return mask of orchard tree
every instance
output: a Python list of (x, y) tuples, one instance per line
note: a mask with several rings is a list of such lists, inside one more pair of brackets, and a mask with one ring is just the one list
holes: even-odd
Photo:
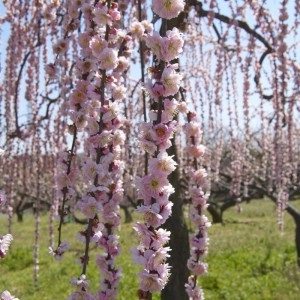
[[(61, 259), (70, 246), (63, 236), (63, 225), (66, 215), (80, 211), (88, 222), (78, 236), (83, 243), (83, 253), (80, 258), (82, 270), (73, 281), (76, 289), (68, 299), (116, 299), (118, 282), (122, 275), (115, 258), (120, 254), (118, 229), (121, 220), (119, 208), (128, 206), (128, 200), (135, 204), (144, 221), (133, 225), (140, 242), (133, 250), (133, 261), (140, 265), (138, 299), (151, 299), (154, 292), (161, 292), (161, 299), (203, 299), (204, 295), (197, 278), (207, 272), (207, 265), (204, 261), (208, 248), (207, 228), (211, 225), (205, 214), (210, 192), (225, 178), (227, 194), (234, 199), (253, 197), (251, 186), (258, 177), (276, 202), (279, 226), (283, 227), (283, 213), (288, 204), (289, 192), (299, 180), (299, 56), (297, 49), (299, 38), (300, 4), (298, 0), (265, 1), (209, 0), (98, 1), (80, 0), (24, 1), (5, 1), (1, 21), (1, 38), (2, 42), (0, 101), (1, 155), (1, 168), (2, 172), (0, 204), (8, 216), (8, 234), (0, 237), (0, 257), (6, 255), (11, 239), (13, 212), (22, 197), (30, 197), (35, 217), (34, 281), (38, 282), (40, 213), (43, 208), (46, 193), (50, 208), (50, 251), (54, 258)], [(100, 249), (96, 261), (101, 277), (99, 290), (95, 296), (89, 291), (86, 276), (92, 242)], [(189, 236), (183, 213), (183, 208), (186, 198), (190, 204), (190, 216), (195, 232)], [(260, 151), (259, 161), (253, 145), (259, 131)], [(228, 152), (227, 164), (221, 162), (225, 147)], [(54, 243), (54, 227), (58, 227), (58, 235)], [(10, 297), (6, 290), (1, 297)], [(58, 224), (54, 223), (55, 216), (59, 217)]]

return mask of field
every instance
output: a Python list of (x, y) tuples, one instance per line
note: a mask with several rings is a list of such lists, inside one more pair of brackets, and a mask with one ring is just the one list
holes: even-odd
[[(294, 240), (294, 223), (289, 215), (285, 213), (285, 225), (284, 232), (279, 232), (276, 222), (276, 209), (270, 201), (265, 200), (242, 204), (243, 212), (239, 214), (233, 209), (226, 211), (224, 218), (224, 225), (218, 224), (211, 227), (209, 231), (210, 239), (210, 248), (207, 260), (209, 264), (209, 274), (200, 280), (208, 300), (256, 300), (294, 300), (299, 299), (300, 289), (300, 271), (297, 267)], [(68, 240), (72, 246), (72, 250), (67, 253), (62, 261), (53, 261), (48, 252), (49, 235), (48, 230), (48, 218), (46, 214), (41, 217), (40, 272), (38, 286), (33, 286), (33, 242), (34, 238), (33, 217), (29, 214), (24, 216), (24, 223), (14, 223), (13, 230), (14, 241), (11, 250), (5, 259), (0, 262), (0, 292), (6, 289), (22, 300), (66, 299), (74, 289), (70, 284), (71, 279), (80, 275), (80, 266), (75, 263), (76, 259), (82, 254), (83, 245), (75, 241), (76, 232), (83, 227), (73, 223), (64, 225), (64, 240)], [(137, 280), (135, 273), (139, 271), (139, 267), (131, 263), (130, 252), (130, 247), (137, 244), (137, 239), (132, 230), (132, 224), (122, 224), (121, 231), (122, 254), (118, 261), (122, 267), (124, 275), (121, 282), (118, 300), (127, 300), (136, 299)], [(96, 292), (98, 281), (98, 270), (92, 263), (88, 269), (87, 277), (91, 282), (91, 290)], [(0, 234), (6, 233), (6, 218), (0, 214)], [(300, 200), (293, 203), (300, 210)], [(160, 295), (155, 295), (153, 299), (158, 300)], [(95, 248), (92, 252), (92, 256), (96, 255)]]

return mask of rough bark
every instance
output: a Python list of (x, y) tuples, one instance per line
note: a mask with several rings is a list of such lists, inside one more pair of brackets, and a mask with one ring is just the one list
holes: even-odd
[(214, 224), (223, 223), (223, 211), (214, 203), (209, 203), (207, 210), (210, 214), (212, 218), (212, 223)]
[(16, 211), (17, 217), (17, 221), (20, 223), (24, 222), (23, 221), (23, 211)]
[[(168, 178), (170, 182), (175, 189), (175, 192), (170, 197), (170, 201), (173, 201), (172, 214), (167, 220), (163, 227), (171, 232), (171, 235), (169, 243), (171, 250), (172, 248), (168, 262), (171, 266), (171, 275), (166, 286), (161, 293), (161, 300), (188, 300), (184, 285), (187, 281), (189, 275), (189, 271), (187, 267), (187, 261), (189, 257), (189, 242), (188, 229), (184, 219), (183, 208), (184, 201), (183, 200), (183, 196), (181, 192), (180, 174), (179, 170), (180, 166), (178, 165), (175, 171)], [(165, 36), (167, 30), (172, 30), (173, 27), (180, 28), (180, 25), (183, 21), (185, 14), (183, 11), (178, 17), (167, 21), (163, 18), (160, 30), (160, 35)], [(172, 140), (172, 145), (167, 151), (170, 156), (174, 155), (173, 159), (178, 162), (177, 152), (175, 142), (175, 137)], [(178, 63), (178, 58), (171, 62), (174, 63)]]
[[(179, 167), (169, 176), (169, 180), (175, 189), (175, 193), (171, 195), (170, 200), (173, 202), (172, 215), (163, 226), (172, 233), (171, 234), (169, 245), (172, 249), (170, 254), (171, 256), (168, 261), (171, 266), (171, 275), (168, 283), (161, 294), (161, 300), (188, 300), (184, 285), (187, 281), (189, 274), (186, 264), (189, 257), (189, 252), (188, 229), (184, 219), (183, 208), (183, 201), (180, 184), (179, 185), (180, 178)], [(177, 162), (176, 147), (172, 141), (172, 145), (168, 151), (169, 155), (174, 155), (174, 158)]]
[(120, 205), (120, 208), (123, 209), (125, 217), (124, 223), (125, 221), (126, 225), (127, 223), (131, 223), (133, 220), (131, 213), (128, 207), (129, 206), (124, 205)]
[[(295, 242), (296, 248), (297, 262), (299, 269), (300, 267), (300, 212), (289, 203), (287, 203), (286, 210), (292, 217), (294, 219), (295, 225)], [(277, 201), (276, 197), (272, 195), (268, 195), (271, 200), (275, 203), (277, 202)]]
[(293, 218), (295, 222), (296, 227), (295, 228), (295, 240), (297, 256), (297, 262), (299, 269), (300, 267), (300, 212), (294, 208), (294, 207), (289, 204), (287, 204), (287, 206), (286, 210)]

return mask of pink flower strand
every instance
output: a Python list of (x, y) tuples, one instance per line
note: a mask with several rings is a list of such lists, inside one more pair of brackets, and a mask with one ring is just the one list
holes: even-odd
[[(139, 299), (149, 299), (152, 293), (161, 291), (165, 286), (170, 275), (170, 267), (166, 262), (170, 248), (164, 246), (169, 240), (170, 233), (160, 228), (171, 215), (173, 203), (169, 202), (169, 196), (175, 191), (168, 179), (168, 175), (176, 169), (176, 163), (165, 151), (172, 145), (171, 139), (176, 129), (177, 124), (172, 117), (177, 113), (176, 108), (177, 102), (173, 98), (179, 89), (182, 76), (177, 72), (178, 66), (167, 63), (176, 58), (182, 52), (183, 40), (178, 30), (174, 28), (166, 33), (166, 37), (162, 37), (156, 32), (147, 35), (146, 44), (159, 61), (152, 69), (151, 76), (145, 86), (147, 93), (158, 105), (157, 110), (151, 109), (150, 114), (150, 122), (140, 123), (140, 133), (138, 137), (140, 146), (151, 155), (148, 163), (149, 167), (148, 174), (136, 180), (136, 185), (138, 192), (138, 199), (142, 200), (142, 204), (137, 208), (137, 212), (143, 215), (144, 224), (137, 223), (134, 228), (140, 239), (140, 243), (136, 248), (132, 248), (132, 258), (134, 262), (142, 266), (142, 271), (138, 273), (140, 282), (138, 294)], [(177, 16), (184, 7), (183, 1), (153, 1), (153, 11), (163, 18), (169, 19)], [(143, 31), (136, 26), (136, 32)]]
[(195, 232), (190, 239), (190, 257), (188, 260), (187, 265), (192, 274), (185, 285), (186, 291), (190, 300), (200, 300), (204, 299), (204, 294), (201, 288), (197, 287), (197, 278), (206, 274), (208, 265), (202, 261), (206, 257), (209, 241), (207, 233), (207, 228), (211, 226), (211, 225), (208, 219), (204, 214), (204, 212), (208, 206), (207, 202), (208, 194), (205, 193), (207, 176), (206, 169), (199, 167), (200, 163), (199, 159), (202, 159), (205, 152), (205, 147), (201, 143), (202, 138), (201, 125), (195, 120), (196, 114), (189, 112), (187, 116), (189, 122), (185, 124), (184, 129), (187, 136), (187, 144), (186, 148), (188, 153), (191, 158), (192, 166), (187, 171), (189, 178), (189, 194), (191, 198), (190, 219), (195, 226)]
[(14, 297), (16, 296), (11, 295), (9, 291), (5, 290), (7, 291), (2, 292), (0, 298), (1, 296), (0, 300), (19, 300), (19, 298)]
[[(78, 38), (78, 42), (81, 49), (81, 55), (76, 64), (76, 72), (78, 79), (70, 96), (69, 107), (69, 115), (79, 132), (84, 132), (83, 139), (84, 155), (82, 155), (80, 163), (81, 177), (85, 187), (85, 191), (75, 207), (85, 216), (88, 221), (86, 228), (78, 233), (78, 240), (85, 244), (85, 250), (84, 255), (80, 257), (79, 261), (82, 266), (82, 274), (76, 281), (77, 291), (72, 294), (70, 299), (78, 299), (82, 297), (86, 299), (117, 299), (117, 286), (122, 273), (116, 265), (115, 261), (120, 252), (119, 239), (116, 232), (120, 223), (119, 204), (123, 196), (122, 180), (123, 164), (121, 158), (122, 150), (125, 140), (125, 135), (122, 128), (124, 119), (121, 113), (122, 102), (125, 97), (126, 90), (123, 77), (129, 65), (124, 49), (128, 49), (129, 36), (120, 28), (120, 14), (117, 3), (107, 2), (99, 2), (94, 5), (85, 3), (81, 8), (87, 26), (86, 31), (81, 33)], [(100, 288), (96, 296), (92, 295), (87, 291), (89, 285), (82, 283), (86, 273), (89, 260), (90, 243), (96, 243), (102, 250), (102, 254), (97, 256), (96, 263), (101, 274)]]
[(10, 245), (13, 239), (13, 236), (11, 234), (7, 234), (3, 236), (0, 235), (0, 259), (5, 257), (6, 255)]
[(178, 16), (180, 12), (182, 12), (184, 8), (185, 2), (181, 0), (153, 0), (152, 5), (153, 12), (160, 16), (161, 18), (170, 19), (174, 18)]

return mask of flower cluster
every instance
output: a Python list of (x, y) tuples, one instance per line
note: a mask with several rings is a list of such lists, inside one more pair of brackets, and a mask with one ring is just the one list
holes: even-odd
[[(79, 34), (78, 41), (81, 51), (75, 66), (75, 71), (78, 79), (70, 96), (68, 104), (68, 110), (70, 118), (79, 133), (84, 132), (83, 146), (85, 155), (81, 157), (80, 165), (81, 173), (85, 187), (85, 191), (75, 207), (88, 219), (88, 224), (84, 230), (79, 232), (78, 239), (85, 244), (85, 254), (79, 259), (82, 266), (82, 274), (78, 281), (85, 280), (86, 270), (89, 258), (89, 246), (92, 242), (103, 249), (103, 253), (97, 256), (96, 263), (99, 268), (101, 275), (100, 289), (96, 297), (98, 299), (115, 299), (117, 294), (117, 287), (121, 274), (120, 269), (115, 266), (115, 260), (120, 251), (119, 246), (119, 237), (115, 234), (120, 223), (119, 204), (123, 196), (122, 180), (123, 164), (121, 157), (125, 136), (123, 129), (124, 118), (121, 113), (126, 91), (123, 76), (129, 67), (128, 56), (130, 52), (128, 46), (131, 38), (124, 30), (120, 29), (120, 21), (121, 15), (116, 2), (99, 2), (94, 5), (86, 3), (80, 7), (87, 29)], [(76, 284), (78, 290), (71, 295), (69, 299), (77, 299), (81, 297), (88, 299), (95, 299), (87, 292), (88, 284)]]
[(64, 253), (70, 248), (69, 244), (66, 242), (61, 242), (59, 246), (55, 249), (54, 249), (51, 247), (49, 247), (49, 254), (53, 256), (56, 260), (61, 260), (61, 257), (62, 259)]
[[(13, 239), (13, 236), (10, 234), (3, 235), (5, 236), (0, 235), (0, 259), (4, 258), (6, 254)], [(6, 201), (7, 201), (6, 197), (5, 192), (1, 190), (0, 193), (0, 208), (5, 205)], [(3, 151), (0, 147), (0, 155), (1, 157), (4, 152), (4, 149)]]
[(0, 300), (19, 300), (19, 299), (12, 295), (7, 290), (3, 292), (2, 293), (0, 297)]
[(3, 236), (0, 235), (0, 259), (5, 257), (6, 254), (13, 239), (12, 235), (11, 234), (7, 234)]
[[(159, 227), (164, 224), (170, 215), (173, 203), (169, 201), (169, 197), (174, 191), (174, 187), (169, 183), (168, 177), (175, 169), (177, 164), (172, 157), (168, 155), (167, 150), (172, 144), (171, 139), (177, 127), (177, 123), (173, 118), (177, 111), (178, 103), (174, 96), (178, 93), (182, 77), (178, 71), (178, 65), (171, 62), (182, 52), (183, 40), (178, 30), (175, 28), (166, 32), (164, 38), (157, 32), (150, 33), (145, 36), (145, 42), (147, 47), (151, 50), (155, 57), (155, 65), (149, 69), (150, 77), (144, 88), (152, 100), (152, 106), (150, 110), (150, 122), (141, 123), (138, 137), (141, 148), (151, 155), (148, 162), (148, 172), (145, 176), (137, 178), (136, 185), (138, 192), (138, 199), (143, 202), (137, 209), (138, 213), (142, 214), (145, 223), (137, 223), (134, 228), (140, 239), (140, 243), (138, 247), (132, 249), (132, 255), (134, 262), (142, 265), (143, 271), (138, 274), (140, 279), (140, 288), (138, 293), (139, 299), (147, 299), (151, 293), (161, 291), (167, 283), (170, 273), (170, 268), (166, 261), (169, 256), (170, 248), (165, 246), (169, 240), (169, 232)], [(172, 7), (171, 10), (174, 16), (179, 14), (178, 6), (174, 7), (171, 0)], [(156, 14), (154, 7), (158, 7), (155, 1), (153, 3), (153, 9)]]
[(188, 115), (188, 123), (185, 124), (184, 129), (187, 136), (188, 143), (187, 144), (187, 151), (192, 160), (193, 167), (188, 168), (189, 184), (189, 194), (191, 198), (190, 220), (191, 220), (195, 227), (195, 232), (190, 240), (190, 257), (187, 263), (188, 268), (194, 274), (189, 277), (188, 281), (185, 285), (188, 296), (192, 300), (200, 300), (204, 299), (204, 294), (201, 288), (197, 286), (197, 277), (206, 274), (207, 270), (207, 264), (202, 261), (207, 253), (208, 243), (209, 241), (207, 233), (207, 228), (211, 225), (208, 219), (204, 214), (205, 211), (208, 205), (207, 202), (208, 194), (205, 193), (206, 187), (206, 180), (207, 174), (205, 169), (199, 166), (198, 160), (203, 157), (206, 148), (201, 144), (202, 136), (200, 125), (196, 120), (196, 114), (189, 112)]
[[(5, 236), (0, 235), (0, 259), (3, 259), (6, 255), (11, 243), (13, 240), (13, 236), (10, 234), (3, 235)], [(0, 300), (20, 300), (12, 295), (7, 290), (3, 292), (2, 292), (0, 296)], [(6, 196), (4, 192), (4, 191), (1, 190), (0, 193), (0, 208), (5, 205), (6, 201)], [(0, 158), (3, 154), (4, 152), (4, 150), (0, 148)]]
[(183, 0), (153, 0), (152, 8), (154, 13), (165, 19), (171, 19), (176, 17), (180, 14), (179, 13), (183, 11), (184, 7), (185, 4)]
[[(62, 226), (65, 221), (65, 218), (70, 212), (66, 205), (73, 199), (76, 194), (75, 187), (76, 180), (78, 179), (78, 169), (75, 162), (76, 146), (78, 142), (77, 136), (79, 130), (77, 125), (73, 120), (73, 124), (68, 126), (68, 130), (72, 135), (72, 146), (67, 150), (60, 153), (57, 162), (57, 171), (55, 177), (55, 182), (57, 195), (54, 199), (51, 208), (51, 214), (59, 216), (58, 237), (58, 244), (55, 250), (49, 246), (49, 253), (56, 259), (60, 260), (69, 247), (68, 243), (62, 241)], [(57, 40), (53, 47), (54, 54), (56, 54), (54, 63), (50, 63), (45, 66), (45, 70), (50, 82), (60, 76), (59, 80), (61, 84), (61, 96), (62, 100), (66, 100), (70, 93), (70, 88), (72, 80), (70, 76), (61, 75), (65, 74), (68, 67), (65, 55), (74, 41), (75, 34), (72, 33), (80, 26), (80, 18), (79, 9), (84, 1), (66, 1), (61, 7), (65, 16), (62, 23), (62, 30), (63, 38)], [(58, 12), (57, 1), (53, 1), (51, 5), (44, 5), (44, 18), (52, 22), (56, 20), (56, 13)], [(63, 103), (59, 112), (63, 115), (73, 114), (70, 109), (70, 104)], [(60, 204), (58, 199), (61, 199)]]
[(179, 55), (182, 51), (183, 43), (183, 39), (178, 29), (174, 27), (172, 30), (168, 30), (165, 37), (161, 37), (159, 33), (154, 31), (152, 35), (148, 34), (146, 41), (146, 45), (150, 48), (154, 55), (156, 55), (156, 58), (164, 61), (169, 62), (178, 57)]
[(5, 191), (0, 190), (0, 206), (3, 206), (6, 202), (6, 196), (4, 192)]
[[(132, 250), (133, 254), (133, 260), (143, 266), (143, 271), (139, 273), (140, 281), (140, 299), (144, 299), (145, 294), (159, 291), (163, 289), (169, 277), (169, 266), (165, 262), (168, 256), (169, 247), (163, 247), (167, 241), (166, 237), (170, 234), (162, 229), (158, 229), (159, 226), (163, 225), (171, 213), (172, 204), (169, 200), (169, 196), (174, 192), (174, 189), (168, 180), (168, 176), (176, 167), (176, 162), (168, 155), (166, 151), (171, 145), (171, 138), (176, 128), (176, 121), (171, 121), (166, 112), (164, 120), (162, 122), (162, 111), (154, 112), (156, 120), (151, 123), (145, 123), (141, 124), (141, 132), (139, 136), (140, 146), (153, 156), (149, 159), (149, 172), (143, 178), (137, 178), (136, 183), (138, 191), (138, 199), (143, 200), (143, 204), (137, 208), (137, 212), (142, 214), (144, 219), (144, 224), (138, 224), (135, 228), (141, 239), (140, 245), (136, 248)], [(157, 100), (162, 102), (164, 107), (169, 103), (170, 99), (165, 99), (166, 103), (164, 103), (164, 99)], [(161, 121), (157, 122), (160, 117)]]

